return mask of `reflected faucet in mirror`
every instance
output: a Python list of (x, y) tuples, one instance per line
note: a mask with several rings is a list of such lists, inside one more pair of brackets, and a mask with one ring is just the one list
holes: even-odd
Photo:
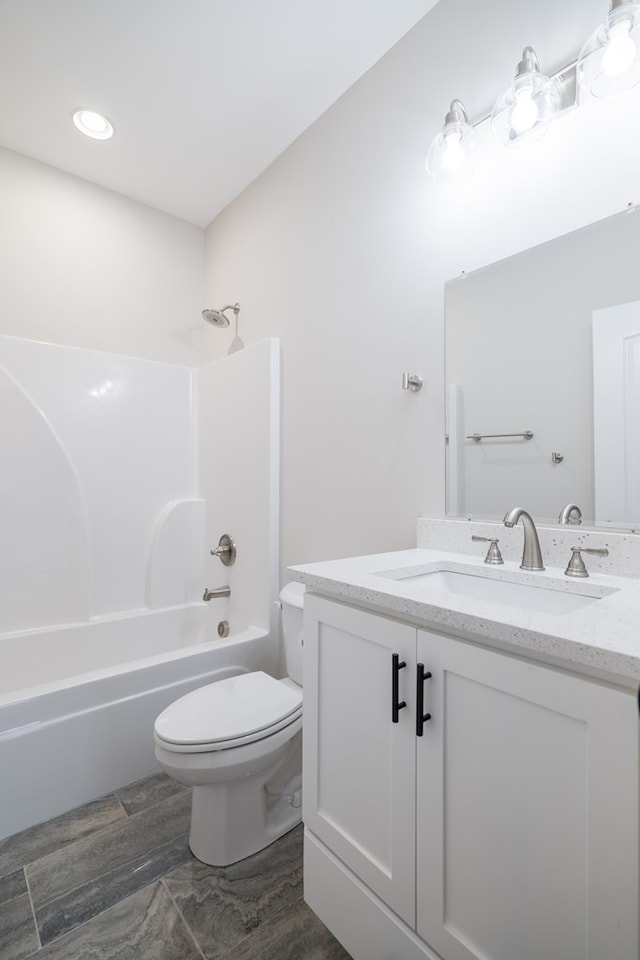
[(529, 513), (522, 508), (515, 507), (505, 515), (503, 522), (506, 527), (513, 527), (522, 519), (524, 535), (523, 554), (520, 568), (526, 570), (544, 570), (538, 534), (533, 520)]
[(579, 525), (582, 521), (582, 513), (577, 504), (569, 503), (561, 510), (557, 521), (561, 524), (566, 524)]

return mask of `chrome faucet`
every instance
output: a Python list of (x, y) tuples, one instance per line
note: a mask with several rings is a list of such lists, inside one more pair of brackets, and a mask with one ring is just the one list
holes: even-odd
[(215, 598), (220, 598), (229, 597), (231, 592), (229, 586), (225, 586), (211, 589), (206, 588), (202, 597), (203, 601), (207, 602)]
[(582, 513), (578, 505), (569, 502), (561, 511), (558, 518), (558, 522), (561, 524), (570, 524), (579, 525), (582, 521)]
[(533, 520), (529, 513), (522, 508), (516, 506), (504, 516), (504, 526), (513, 527), (522, 519), (524, 534), (523, 556), (520, 568), (526, 570), (544, 570), (538, 534)]

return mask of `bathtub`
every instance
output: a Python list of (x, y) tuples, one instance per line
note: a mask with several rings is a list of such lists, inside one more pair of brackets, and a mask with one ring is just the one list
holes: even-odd
[(153, 750), (152, 728), (155, 717), (171, 701), (197, 687), (233, 674), (261, 669), (277, 676), (280, 663), (278, 638), (255, 626), (221, 640), (216, 631), (220, 610), (202, 602), (168, 609), (137, 611), (83, 623), (0, 635), (0, 839), (157, 771)]

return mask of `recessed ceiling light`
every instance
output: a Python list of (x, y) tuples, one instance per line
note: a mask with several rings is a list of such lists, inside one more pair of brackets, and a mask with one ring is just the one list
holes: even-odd
[(73, 122), (77, 129), (84, 134), (92, 138), (100, 140), (105, 140), (111, 138), (114, 132), (113, 126), (107, 118), (100, 114), (92, 110), (82, 108), (74, 111), (72, 115)]

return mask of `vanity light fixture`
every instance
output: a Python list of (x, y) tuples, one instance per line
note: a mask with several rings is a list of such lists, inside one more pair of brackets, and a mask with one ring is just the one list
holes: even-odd
[(84, 108), (79, 108), (72, 113), (72, 120), (77, 129), (85, 135), (94, 139), (103, 140), (110, 139), (114, 133), (114, 128), (110, 121), (103, 115), (95, 111)]
[[(576, 105), (576, 67), (574, 62), (549, 78), (541, 73), (537, 56), (532, 47), (527, 46), (518, 65), (514, 81), (496, 102), (490, 116), (492, 130), (500, 136), (505, 145), (512, 146), (538, 139), (543, 135), (549, 122), (559, 113)], [(478, 167), (480, 154), (476, 128), (490, 118), (486, 115), (472, 124), (461, 101), (456, 99), (452, 102), (443, 127), (431, 144), (426, 160), (427, 171), (439, 182), (451, 182), (467, 179)]]
[[(531, 46), (525, 47), (512, 84), (496, 101), (490, 115), (492, 129), (508, 147), (536, 140), (544, 134), (550, 121), (560, 113), (577, 105), (578, 86), (588, 95), (600, 98), (624, 92), (640, 84), (640, 0), (610, 0), (610, 10), (606, 19), (584, 44), (578, 58), (550, 77), (540, 71), (537, 55)], [(474, 172), (478, 154), (475, 130), (490, 117), (484, 116), (471, 124), (461, 100), (454, 100), (446, 116), (444, 127), (433, 140), (426, 158), (427, 171), (438, 181), (451, 182), (465, 179)]]
[(469, 122), (466, 109), (460, 100), (454, 98), (446, 115), (443, 128), (434, 139), (427, 154), (426, 167), (430, 175), (439, 182), (457, 182), (468, 178), (474, 171), (475, 154), (477, 146), (477, 136), (474, 129)]
[(578, 81), (583, 89), (595, 97), (602, 98), (629, 90), (640, 81), (640, 4), (634, 0), (611, 0), (610, 11), (605, 21), (599, 25), (583, 46), (578, 59), (577, 71)]
[(505, 92), (496, 100), (491, 113), (491, 127), (505, 145), (511, 147), (539, 138), (544, 135), (549, 122), (560, 110), (560, 91), (554, 78), (548, 77), (541, 73), (537, 56), (533, 48), (527, 45), (517, 67), (514, 80)]

